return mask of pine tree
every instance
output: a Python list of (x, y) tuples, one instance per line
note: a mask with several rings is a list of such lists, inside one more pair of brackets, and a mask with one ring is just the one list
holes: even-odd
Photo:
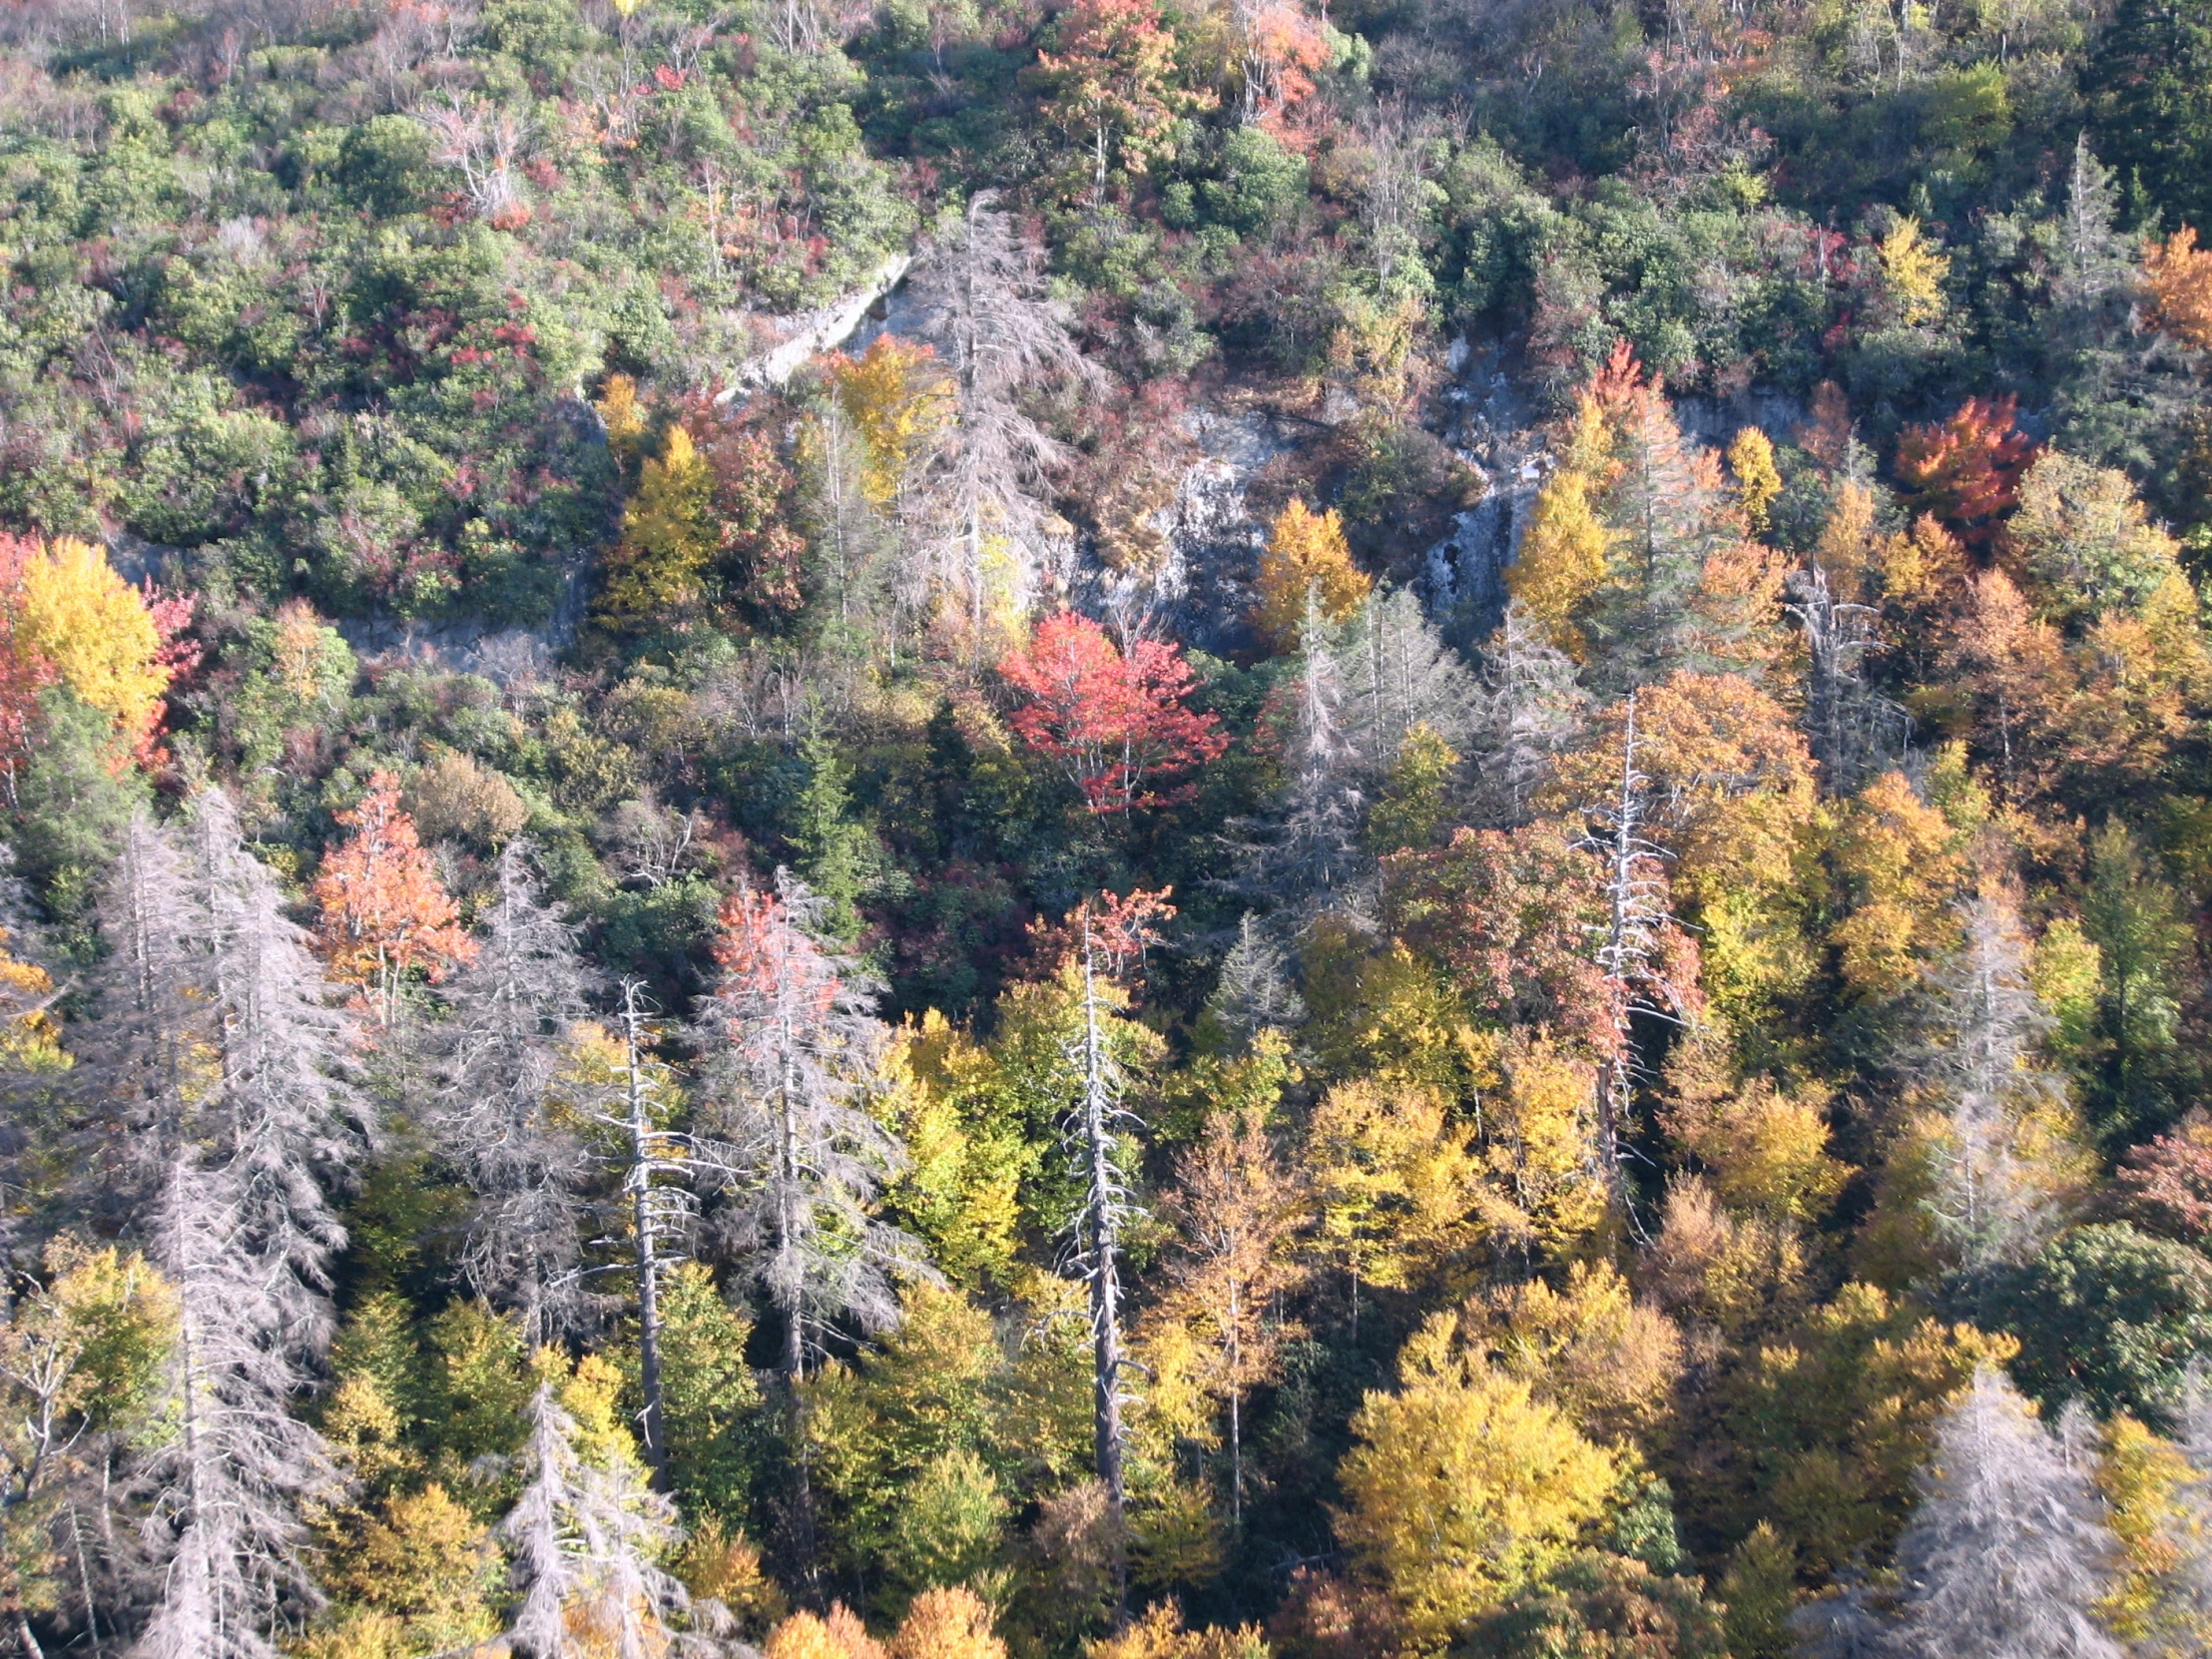
[(1534, 613), (1517, 600), (1511, 603), (1481, 653), (1480, 689), (1467, 742), (1462, 750), (1474, 775), (1476, 800), (1484, 818), (1496, 828), (1513, 829), (1527, 823), (1535, 796), (1549, 776), (1554, 758), (1568, 747), (1579, 729), (1586, 697), (1576, 682), (1574, 664), (1548, 640)]
[(517, 839), (501, 850), (493, 898), (480, 912), (481, 939), (477, 957), (446, 990), (448, 1017), (434, 1030), (438, 1091), (428, 1124), (440, 1155), (466, 1179), (474, 1198), (462, 1255), (463, 1271), (476, 1294), (520, 1311), (532, 1346), (580, 1331), (593, 1317), (580, 1272), (590, 1154), (572, 1126), (561, 1120), (552, 1097), (564, 1061), (563, 1038), (586, 1013), (593, 975), (578, 954), (575, 925), (545, 895), (530, 866), (531, 846)]
[(1463, 751), (1480, 717), (1482, 697), (1474, 677), (1426, 616), (1415, 593), (1401, 587), (1374, 597), (1355, 611), (1332, 649), (1343, 685), (1342, 724), (1346, 735), (1371, 777), (1379, 778), (1388, 771), (1408, 733), (1426, 727), (1455, 751)]
[(245, 848), (229, 798), (203, 790), (181, 831), (140, 820), (129, 829), (101, 914), (113, 946), (94, 997), (102, 1016), (84, 1030), (79, 1086), (92, 1126), (123, 1130), (132, 1158), (110, 1199), (148, 1240), (155, 1263), (176, 1288), (180, 1321), (162, 1422), (168, 1433), (149, 1449), (137, 1477), (147, 1501), (146, 1545), (164, 1571), (142, 1646), (153, 1655), (271, 1655), (275, 1621), (315, 1605), (300, 1505), (327, 1492), (333, 1475), (319, 1437), (292, 1413), (330, 1332), (329, 1267), (344, 1238), (330, 1202), (373, 1128), (365, 1103), (345, 1076), (356, 1039), (271, 872)]
[(2014, 907), (2001, 890), (1983, 890), (1962, 907), (1962, 947), (1931, 972), (1930, 1033), (1922, 1064), (1936, 1091), (1941, 1125), (1934, 1143), (1934, 1220), (1969, 1269), (2026, 1258), (2056, 1226), (2055, 1196), (2068, 1174), (2056, 1155), (2065, 1138), (2047, 1127), (2067, 1122), (2063, 1082), (2037, 1064), (2035, 1051), (2050, 1022), (2031, 985), (2027, 949)]
[(1290, 688), (1293, 698), (1284, 756), (1287, 782), (1264, 815), (1227, 824), (1242, 869), (1234, 885), (1253, 896), (1266, 896), (1298, 913), (1329, 901), (1355, 879), (1362, 861), (1360, 835), (1368, 795), (1358, 780), (1359, 757), (1344, 733), (1341, 719), (1345, 690), (1317, 592), (1308, 592), (1298, 674)]
[(1235, 1041), (1248, 1045), (1261, 1030), (1290, 1030), (1304, 1023), (1309, 1013), (1288, 972), (1289, 953), (1273, 936), (1253, 911), (1240, 916), (1237, 939), (1225, 956), (1207, 1011)]
[(2002, 1374), (1984, 1369), (1937, 1426), (1933, 1460), (1921, 1478), (1921, 1502), (1898, 1545), (1898, 1570), (1903, 1586), (1898, 1637), (1903, 1652), (1927, 1659), (2117, 1659), (2122, 1650), (2097, 1621), (2096, 1606), (2107, 1590), (2119, 1548), (2103, 1518), (2085, 1453), (2046, 1428)]

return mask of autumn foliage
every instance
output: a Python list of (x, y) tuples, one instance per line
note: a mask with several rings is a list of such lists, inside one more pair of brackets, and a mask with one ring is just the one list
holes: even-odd
[(1195, 683), (1179, 649), (1160, 641), (1136, 640), (1126, 655), (1095, 621), (1064, 610), (1039, 623), (1027, 647), (1009, 653), (998, 672), (1025, 701), (1010, 718), (1014, 729), (1028, 747), (1061, 763), (1094, 814), (1112, 815), (1189, 798), (1191, 786), (1156, 788), (1222, 755), (1229, 744), (1216, 716), (1187, 707)]
[(0, 535), (0, 755), (11, 770), (25, 757), (36, 730), (39, 694), (57, 685), (113, 720), (122, 755), (150, 759), (163, 722), (165, 695), (175, 677), (198, 661), (197, 648), (183, 636), (193, 610), (192, 601), (133, 588), (116, 573), (102, 550), (72, 537), (45, 542), (29, 537)]
[(1970, 549), (1984, 558), (1999, 549), (2003, 518), (2017, 502), (2020, 480), (2035, 452), (2035, 443), (2015, 426), (2016, 398), (2008, 393), (1989, 398), (1971, 397), (1944, 423), (1908, 427), (1899, 445), (1897, 468), (1911, 507), (1934, 514)]
[(1260, 562), (1254, 620), (1263, 637), (1279, 652), (1298, 647), (1311, 602), (1323, 624), (1338, 624), (1352, 615), (1373, 591), (1373, 581), (1354, 563), (1336, 509), (1314, 514), (1301, 499), (1292, 499), (1276, 519), (1267, 549)]
[(390, 772), (375, 772), (359, 804), (336, 815), (339, 826), (352, 833), (326, 856), (312, 888), (320, 913), (317, 940), (334, 978), (372, 997), (380, 1019), (388, 1025), (396, 1015), (399, 987), (417, 971), (435, 983), (455, 967), (473, 960), (478, 950), (420, 841), (412, 818), (400, 808), (398, 782)]
[(2198, 350), (2212, 350), (2212, 250), (2198, 250), (2196, 229), (2184, 226), (2163, 243), (2152, 243), (2145, 258), (2145, 282), (2152, 295), (2155, 319), (2159, 326)]

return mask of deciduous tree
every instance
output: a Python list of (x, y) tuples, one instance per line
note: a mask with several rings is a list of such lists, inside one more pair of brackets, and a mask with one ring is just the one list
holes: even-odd
[(418, 971), (434, 983), (475, 957), (478, 946), (460, 924), (458, 910), (421, 845), (411, 817), (400, 809), (397, 777), (381, 770), (373, 774), (359, 803), (336, 814), (338, 825), (353, 833), (326, 856), (312, 888), (320, 913), (317, 941), (337, 980), (358, 987), (382, 1025), (389, 1029), (399, 1016), (401, 987)]
[(1029, 644), (1000, 662), (1000, 675), (1027, 700), (1009, 721), (1026, 745), (1062, 764), (1093, 814), (1115, 815), (1180, 799), (1182, 792), (1154, 787), (1219, 757), (1228, 745), (1217, 716), (1187, 707), (1195, 683), (1178, 647), (1142, 638), (1122, 652), (1099, 625), (1073, 611), (1061, 611), (1037, 624)]
[(1302, 647), (1310, 604), (1330, 630), (1347, 620), (1369, 599), (1374, 583), (1354, 562), (1334, 508), (1317, 515), (1295, 496), (1277, 517), (1259, 564), (1253, 621), (1264, 639), (1279, 653)]

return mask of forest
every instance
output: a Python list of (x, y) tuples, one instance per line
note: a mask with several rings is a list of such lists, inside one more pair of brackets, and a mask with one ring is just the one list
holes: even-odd
[(0, 1649), (106, 1659), (2203, 1659), (2212, 1643), (2212, 258), (2211, 0), (0, 0)]

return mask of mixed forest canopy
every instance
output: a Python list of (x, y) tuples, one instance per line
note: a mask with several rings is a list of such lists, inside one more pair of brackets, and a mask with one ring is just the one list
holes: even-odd
[(2203, 0), (0, 0), (0, 1647), (114, 1659), (2193, 1659), (2212, 1637), (2212, 26)]

